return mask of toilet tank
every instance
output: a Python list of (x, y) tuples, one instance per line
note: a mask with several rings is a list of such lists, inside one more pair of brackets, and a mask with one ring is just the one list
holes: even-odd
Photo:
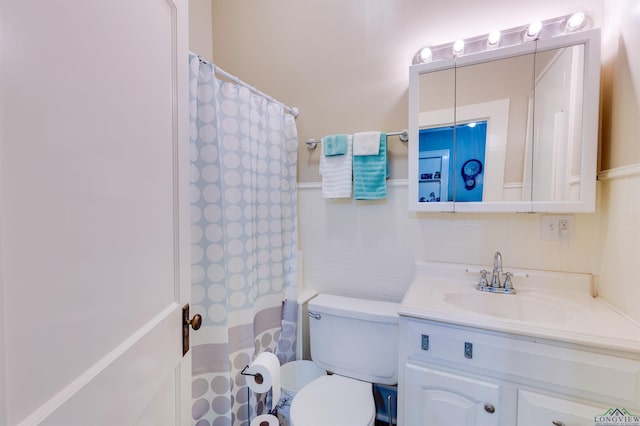
[(333, 373), (373, 383), (393, 385), (397, 383), (398, 353), (398, 303), (360, 299), (333, 295), (321, 294), (308, 302), (311, 358), (318, 366)]

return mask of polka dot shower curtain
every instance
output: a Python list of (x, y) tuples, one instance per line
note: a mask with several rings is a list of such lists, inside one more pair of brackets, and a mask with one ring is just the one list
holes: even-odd
[(192, 417), (194, 426), (248, 425), (251, 419), (272, 407), (249, 391), (240, 370), (263, 351), (276, 352), (282, 364), (295, 358), (297, 237), (296, 200), (297, 134), (294, 117), (284, 111), (281, 105), (254, 93), (242, 86), (219, 80), (214, 76), (214, 66), (191, 54), (190, 60), (192, 267), (192, 311), (203, 316), (203, 327), (193, 335)]

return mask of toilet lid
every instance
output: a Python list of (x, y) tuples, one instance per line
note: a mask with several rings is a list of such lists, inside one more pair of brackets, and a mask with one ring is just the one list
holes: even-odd
[(292, 403), (290, 412), (291, 420), (294, 425), (309, 426), (366, 426), (372, 424), (375, 414), (375, 407), (372, 392), (372, 384), (336, 375), (329, 375), (320, 377), (302, 388), (295, 396)]

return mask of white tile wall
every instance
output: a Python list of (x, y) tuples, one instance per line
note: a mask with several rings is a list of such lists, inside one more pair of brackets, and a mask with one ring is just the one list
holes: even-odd
[(640, 164), (625, 168), (621, 176), (616, 176), (615, 169), (606, 174), (613, 177), (603, 179), (600, 185), (601, 201), (599, 228), (599, 257), (600, 267), (597, 281), (599, 296), (636, 320), (640, 321)]
[(600, 193), (598, 211), (598, 219), (597, 257), (599, 273), (597, 281), (599, 295), (624, 313), (640, 321), (640, 154), (638, 115), (640, 109), (640, 0), (608, 0), (603, 3), (605, 7), (605, 17), (603, 25), (603, 89), (604, 93), (603, 116), (603, 160), (605, 168), (613, 168), (600, 174)]
[(301, 249), (304, 253), (304, 288), (319, 291), (337, 291), (341, 293), (395, 299), (402, 297), (413, 276), (413, 263), (415, 259), (491, 265), (495, 250), (502, 251), (505, 267), (511, 267), (576, 272), (593, 272), (594, 258), (595, 214), (575, 215), (575, 239), (564, 249), (558, 241), (540, 241), (540, 214), (485, 214), (415, 213), (407, 211), (407, 189), (405, 181), (390, 182), (388, 200), (380, 202), (324, 200), (317, 185), (300, 185), (298, 196)]

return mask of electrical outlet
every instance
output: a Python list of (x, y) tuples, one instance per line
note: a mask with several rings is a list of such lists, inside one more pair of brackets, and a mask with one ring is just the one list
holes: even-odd
[(557, 241), (561, 240), (565, 241), (569, 241), (573, 239), (574, 223), (574, 219), (573, 215), (542, 215), (541, 218), (540, 234), (542, 240), (553, 241)]

